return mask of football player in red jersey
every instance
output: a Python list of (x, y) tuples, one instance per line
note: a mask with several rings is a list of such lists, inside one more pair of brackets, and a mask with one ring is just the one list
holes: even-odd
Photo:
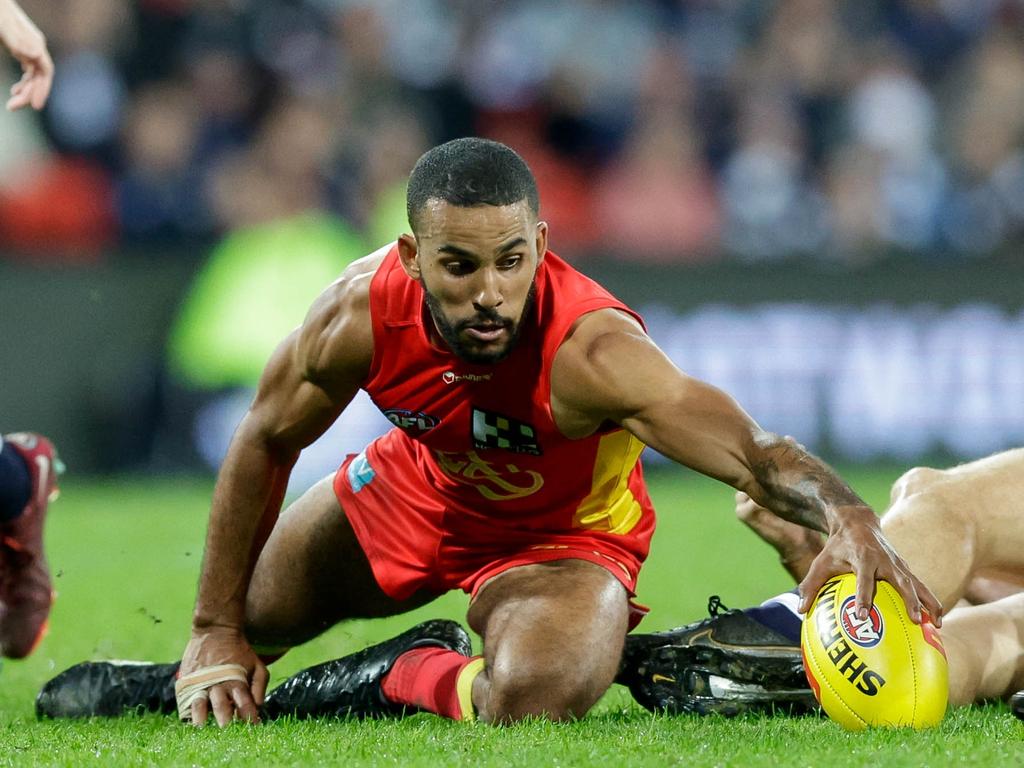
[[(407, 206), (412, 233), (354, 264), (314, 302), (303, 326), (281, 344), (267, 366), (253, 404), (235, 434), (215, 490), (192, 631), (175, 683), (179, 716), (201, 725), (212, 711), (218, 724), (288, 714), (380, 715), (416, 709), (503, 724), (533, 715), (559, 720), (583, 716), (610, 685), (617, 673), (627, 631), (639, 610), (630, 600), (655, 525), (638, 458), (644, 445), (745, 492), (784, 518), (830, 535), (801, 586), (807, 603), (830, 575), (851, 570), (860, 576), (859, 608), (866, 612), (876, 577), (896, 585), (917, 622), (923, 609), (938, 618), (941, 605), (885, 542), (873, 511), (827, 466), (787, 438), (764, 432), (728, 395), (679, 371), (648, 337), (639, 316), (549, 251), (534, 178), (520, 156), (500, 143), (468, 137), (425, 152), (410, 175)], [(468, 636), (456, 622), (428, 622), (376, 647), (296, 674), (264, 698), (268, 677), (265, 660), (347, 618), (397, 615), (455, 587), (471, 594), (467, 623), (483, 637), (483, 656), (470, 657)], [(79, 665), (49, 683), (39, 697), (39, 712), (51, 715), (97, 714), (154, 700), (166, 710), (172, 666)], [(290, 468), (301, 450), (325, 431), (361, 387), (397, 426), (278, 515)], [(104, 691), (103, 705), (76, 697), (84, 689)], [(123, 701), (107, 695), (119, 685), (129, 692)]]

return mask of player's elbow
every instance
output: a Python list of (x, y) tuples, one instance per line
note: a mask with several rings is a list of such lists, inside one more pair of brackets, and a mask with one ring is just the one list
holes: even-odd
[(796, 439), (791, 436), (785, 436), (759, 428), (751, 432), (751, 440), (758, 450), (768, 453), (787, 452), (806, 452), (806, 450)]
[(756, 427), (740, 437), (742, 460), (742, 471), (732, 484), (736, 488), (760, 503), (764, 504), (764, 498), (772, 495), (787, 483), (784, 470), (792, 466), (794, 460), (806, 455), (806, 451), (793, 437), (781, 435)]
[(232, 438), (231, 450), (266, 455), (273, 463), (285, 463), (295, 451), (282, 432), (257, 400), (250, 407), (240, 422)]

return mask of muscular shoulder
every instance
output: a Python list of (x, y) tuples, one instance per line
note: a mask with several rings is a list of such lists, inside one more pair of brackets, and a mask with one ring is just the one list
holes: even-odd
[(637, 361), (638, 353), (658, 350), (635, 318), (617, 309), (607, 308), (585, 314), (575, 322), (555, 355), (551, 376), (551, 403), (556, 422), (566, 435), (578, 436), (592, 432), (605, 421), (616, 420), (634, 407), (630, 390), (624, 383), (628, 378), (627, 372)]
[(349, 382), (356, 377), (360, 382), (369, 371), (373, 353), (373, 338), (370, 314), (370, 284), (386, 254), (389, 246), (353, 262), (338, 279), (324, 290), (313, 303), (299, 332), (296, 352), (299, 358), (298, 362), (308, 379), (325, 385), (339, 379)]

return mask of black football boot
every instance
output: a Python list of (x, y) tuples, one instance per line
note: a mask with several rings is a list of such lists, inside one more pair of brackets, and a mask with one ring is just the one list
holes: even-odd
[(717, 713), (730, 716), (749, 711), (769, 712), (776, 710), (799, 712), (817, 710), (817, 703), (805, 677), (799, 645), (741, 611), (724, 609), (716, 595), (709, 600), (709, 618), (665, 632), (628, 635), (616, 682), (628, 686), (636, 701), (647, 709), (672, 713), (691, 712), (702, 714)]
[(123, 662), (111, 661), (107, 662), (84, 662), (71, 667), (47, 682), (38, 694), (35, 704), (37, 717), (62, 718), (113, 717), (135, 712), (177, 713), (174, 685), (179, 663), (157, 664), (127, 661)]
[(381, 681), (401, 654), (414, 648), (434, 646), (451, 650), (466, 656), (471, 655), (471, 641), (467, 633), (457, 622), (446, 620), (433, 620), (422, 623), (391, 639), (344, 657), (302, 670), (286, 680), (268, 694), (261, 715), (267, 720), (289, 715), (302, 719), (316, 717), (352, 717), (357, 718), (399, 716), (412, 713), (417, 710), (387, 701), (381, 692)]
[(1020, 720), (1024, 721), (1024, 689), (1012, 695), (1009, 701), (1011, 712)]

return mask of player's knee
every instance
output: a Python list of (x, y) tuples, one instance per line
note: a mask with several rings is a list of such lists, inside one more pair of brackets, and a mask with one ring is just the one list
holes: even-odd
[(313, 635), (307, 632), (300, 632), (300, 622), (296, 616), (283, 615), (266, 602), (255, 598), (251, 594), (246, 602), (245, 622), (244, 631), (247, 639), (251, 645), (265, 647), (290, 647), (298, 644)]
[(251, 645), (258, 646), (272, 646), (280, 643), (280, 638), (274, 635), (280, 634), (271, 630), (270, 626), (265, 617), (255, 613), (255, 615), (247, 610), (244, 630), (246, 638)]
[(893, 487), (891, 504), (881, 521), (887, 536), (899, 530), (913, 531), (915, 535), (938, 527), (946, 531), (963, 528), (967, 523), (962, 510), (953, 495), (954, 489), (947, 483), (943, 482), (944, 475), (943, 471), (919, 467), (906, 472)]
[(530, 717), (542, 717), (556, 722), (577, 719), (586, 714), (611, 684), (610, 676), (578, 669), (568, 669), (529, 663), (518, 665), (514, 668), (490, 670), (487, 719), (494, 723), (511, 723)]
[(914, 467), (903, 474), (892, 486), (890, 497), (890, 504), (895, 504), (917, 494), (931, 492), (938, 486), (944, 474), (941, 470), (925, 467)]

